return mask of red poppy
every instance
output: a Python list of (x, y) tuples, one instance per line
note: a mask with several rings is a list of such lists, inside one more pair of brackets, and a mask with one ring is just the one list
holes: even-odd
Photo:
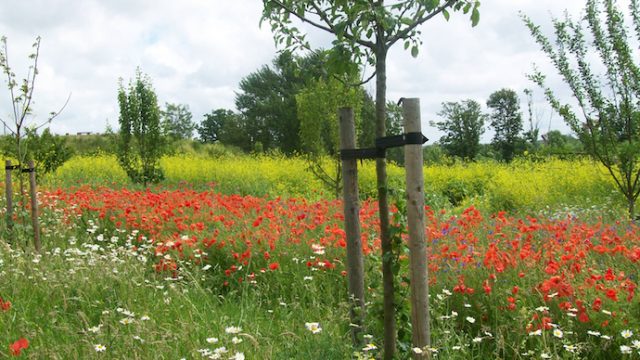
[(16, 341), (9, 346), (10, 352), (13, 356), (17, 356), (21, 355), (21, 351), (28, 348), (29, 344), (28, 340), (24, 338), (20, 338), (20, 339)]
[(279, 263), (275, 262), (270, 264), (269, 265), (269, 269), (273, 271), (273, 270), (277, 270), (280, 266)]

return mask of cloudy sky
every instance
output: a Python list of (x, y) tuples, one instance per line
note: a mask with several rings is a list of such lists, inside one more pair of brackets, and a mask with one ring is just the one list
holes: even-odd
[[(55, 133), (103, 132), (107, 124), (117, 128), (118, 107), (116, 97), (119, 78), (130, 79), (139, 65), (152, 79), (161, 105), (166, 102), (187, 104), (198, 123), (206, 112), (219, 108), (234, 109), (234, 99), (240, 80), (263, 65), (271, 62), (277, 52), (268, 26), (258, 27), (263, 3), (256, 0), (0, 0), (0, 34), (8, 38), (10, 64), (20, 79), (26, 75), (27, 58), (36, 35), (42, 37), (41, 50), (32, 123), (43, 122), (49, 112), (57, 110), (71, 93), (70, 102), (62, 114), (50, 126)], [(388, 62), (388, 97), (393, 100), (403, 97), (420, 97), (425, 134), (436, 140), (436, 130), (428, 126), (429, 120), (436, 120), (441, 102), (474, 99), (483, 104), (492, 92), (502, 88), (512, 88), (521, 95), (524, 110), (524, 88), (534, 88), (537, 112), (542, 133), (549, 129), (566, 129), (544, 103), (541, 94), (525, 77), (535, 63), (545, 72), (552, 74), (553, 70), (532, 39), (518, 15), (520, 10), (550, 32), (550, 17), (561, 17), (565, 9), (574, 16), (580, 15), (584, 0), (482, 0), (480, 25), (472, 29), (468, 16), (453, 13), (448, 23), (439, 16), (422, 26), (423, 46), (416, 60), (400, 48), (391, 51)], [(0, 90), (0, 117), (6, 120), (10, 113), (8, 94), (3, 86)], [(326, 46), (327, 39), (311, 29), (316, 46)], [(559, 79), (553, 76), (549, 84), (561, 86)], [(373, 92), (373, 85), (368, 85), (368, 90)]]

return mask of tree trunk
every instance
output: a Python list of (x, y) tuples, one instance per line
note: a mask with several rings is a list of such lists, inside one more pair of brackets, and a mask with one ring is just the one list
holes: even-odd
[[(354, 345), (358, 347), (362, 346), (363, 321), (365, 313), (364, 288), (364, 263), (362, 251), (361, 236), (359, 218), (359, 203), (357, 165), (357, 159), (343, 159), (342, 176), (343, 183), (345, 228), (347, 244), (347, 272), (349, 287), (349, 300), (351, 304), (351, 322), (356, 326), (352, 326), (352, 334)], [(339, 112), (340, 132), (340, 149), (356, 149), (354, 112), (352, 108), (341, 108)]]
[(636, 220), (635, 215), (635, 199), (631, 197), (627, 199), (628, 201), (628, 209), (629, 217), (631, 221), (635, 221)]
[[(376, 168), (379, 208), (381, 246), (382, 250), (383, 300), (384, 350), (384, 360), (393, 360), (396, 346), (396, 326), (395, 322), (394, 283), (392, 264), (393, 260), (389, 226), (389, 210), (387, 192), (387, 182), (386, 159), (379, 157), (376, 161)], [(376, 137), (380, 138), (386, 136), (386, 63), (387, 49), (384, 43), (384, 36), (382, 28), (378, 36), (378, 43), (376, 51)]]

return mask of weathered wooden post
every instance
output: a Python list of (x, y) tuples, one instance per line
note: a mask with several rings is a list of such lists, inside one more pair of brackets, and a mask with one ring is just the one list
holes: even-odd
[(6, 219), (7, 229), (11, 230), (13, 226), (13, 200), (12, 177), (11, 172), (13, 168), (11, 160), (6, 160), (5, 165), (6, 180), (5, 181), (6, 206)]
[[(423, 349), (430, 346), (430, 332), (427, 251), (425, 238), (424, 201), (424, 184), (422, 144), (406, 144), (405, 149), (405, 158), (407, 197), (407, 212), (410, 258), (410, 266), (412, 337), (413, 346)], [(405, 136), (412, 134), (421, 134), (421, 125), (419, 99), (412, 98), (403, 100), (403, 109)], [(430, 352), (426, 349), (420, 354), (414, 354), (416, 359), (430, 358)]]
[(41, 248), (40, 235), (40, 231), (38, 217), (38, 206), (36, 186), (36, 176), (34, 162), (33, 160), (30, 160), (28, 164), (29, 166), (27, 170), (30, 176), (30, 189), (31, 205), (32, 225), (34, 233), (34, 244), (36, 252), (40, 253)]
[[(363, 320), (365, 313), (364, 288), (364, 266), (359, 219), (359, 197), (357, 169), (357, 158), (349, 158), (343, 155), (342, 160), (343, 195), (345, 223), (345, 229), (347, 241), (347, 274), (349, 286), (349, 293), (351, 304), (351, 320), (353, 324), (352, 333), (354, 344), (362, 345)], [(356, 148), (354, 112), (352, 108), (339, 108), (340, 136), (341, 154)]]

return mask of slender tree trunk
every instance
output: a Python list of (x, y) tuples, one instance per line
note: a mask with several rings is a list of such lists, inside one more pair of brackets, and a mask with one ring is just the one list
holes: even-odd
[[(394, 281), (392, 267), (393, 258), (389, 227), (389, 209), (387, 191), (386, 159), (377, 158), (376, 163), (376, 168), (379, 208), (380, 228), (382, 255), (383, 294), (384, 356), (385, 360), (393, 359), (396, 347), (396, 335), (394, 291)], [(386, 133), (386, 63), (387, 49), (383, 41), (384, 34), (380, 31), (376, 54), (376, 137), (384, 137)]]
[(630, 220), (633, 221), (635, 220), (635, 199), (631, 197), (629, 197), (628, 200), (628, 211)]
[[(341, 171), (343, 183), (345, 228), (347, 243), (347, 272), (349, 287), (349, 296), (351, 304), (351, 320), (354, 325), (352, 329), (353, 344), (358, 347), (362, 345), (363, 320), (365, 314), (364, 269), (359, 218), (359, 201), (357, 167), (357, 159), (344, 159)], [(355, 137), (355, 130), (354, 113), (352, 108), (341, 108), (339, 112), (340, 132), (340, 149), (355, 149), (356, 144)]]

